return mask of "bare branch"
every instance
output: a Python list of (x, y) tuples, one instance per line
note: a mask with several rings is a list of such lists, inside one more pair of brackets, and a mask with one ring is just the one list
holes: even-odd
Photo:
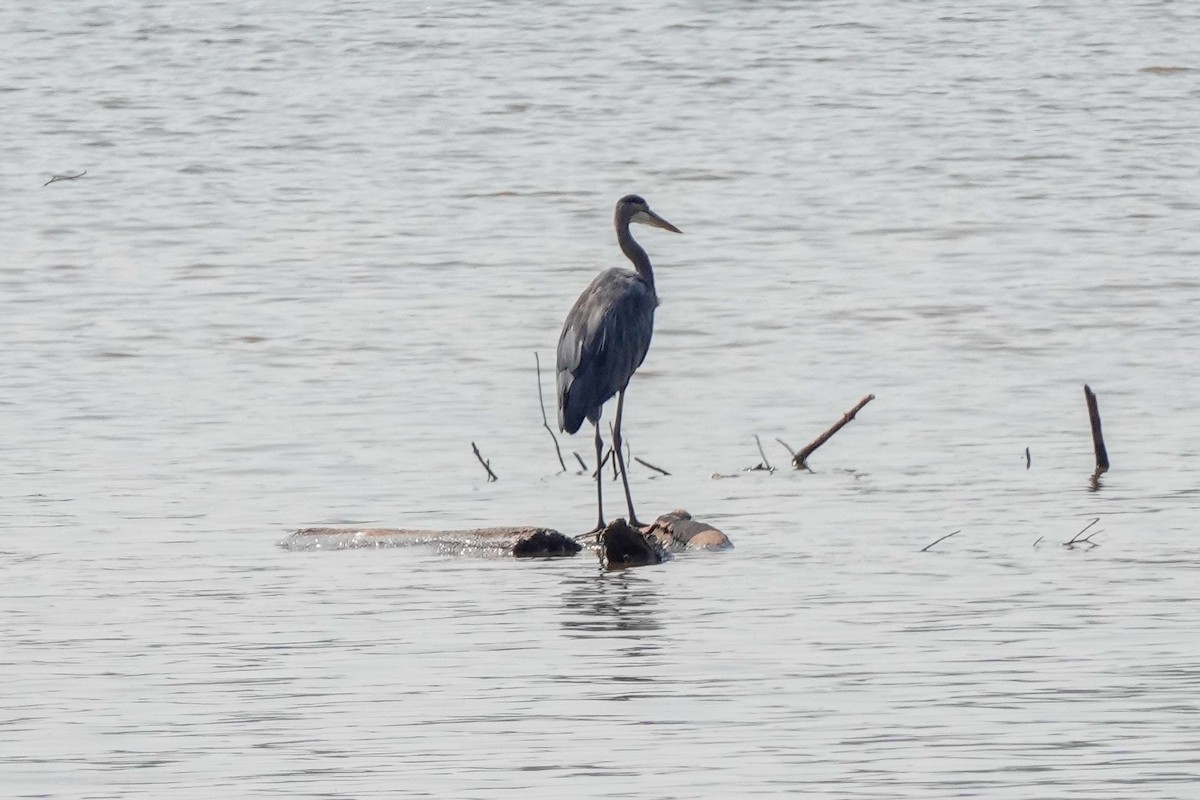
[[(1064, 542), (1064, 546), (1071, 546), (1086, 541), (1086, 539), (1081, 539), (1082, 535), (1099, 522), (1100, 518), (1098, 516), (1089, 523), (1074, 536), (1071, 540)], [(1086, 538), (1090, 540), (1090, 536)]]
[(633, 457), (633, 460), (644, 466), (660, 473), (665, 476), (671, 476), (669, 472), (644, 460), (639, 457)]
[(751, 468), (754, 469), (762, 468), (769, 472), (773, 472), (774, 468), (770, 464), (761, 445), (761, 441), (758, 435), (756, 433), (754, 436), (758, 450), (759, 450), (762, 461), (758, 468)]
[(588, 472), (587, 467), (585, 462), (581, 456), (576, 451), (572, 451), (572, 453), (578, 462), (583, 472)]
[(87, 170), (83, 170), (83, 171), (75, 175), (54, 174), (47, 182), (42, 185), (43, 188), (55, 182), (62, 181), (79, 179), (80, 178), (87, 174)]
[(1100, 415), (1096, 396), (1087, 384), (1085, 384), (1084, 391), (1088, 409), (1096, 464), (1095, 470), (1092, 476), (1093, 488), (1098, 490), (1100, 476), (1108, 471), (1110, 465), (1103, 437)]
[(855, 418), (856, 414), (868, 403), (875, 398), (874, 394), (869, 394), (861, 400), (836, 423), (824, 433), (800, 451), (793, 456), (792, 462), (797, 469), (808, 468), (807, 458), (843, 427)]
[(592, 478), (596, 478), (599, 472), (608, 462), (613, 453), (612, 449), (610, 446), (605, 452), (595, 471), (592, 474)]
[[(614, 457), (612, 460), (613, 479), (614, 483), (620, 476), (618, 459)], [(610, 436), (610, 442), (615, 442), (616, 440), (614, 424), (613, 422), (609, 422)], [(609, 450), (612, 452), (613, 448), (611, 444)]]
[(490, 467), (490, 461), (485, 461), (475, 443), (473, 441), (471, 444), (473, 452), (481, 464), (487, 472), (488, 476), (488, 482), (498, 481), (498, 478)]
[(563, 472), (567, 471), (556, 436), (548, 423), (544, 402), (542, 387), (540, 368), (540, 359), (539, 355), (535, 350), (535, 363), (537, 370), (537, 380), (539, 403), (543, 419), (543, 425), (552, 438), (560, 465)]
[(932, 542), (922, 549), (920, 552), (925, 552), (934, 546), (942, 541), (951, 537), (961, 532), (961, 530), (956, 530), (956, 531), (949, 533)]

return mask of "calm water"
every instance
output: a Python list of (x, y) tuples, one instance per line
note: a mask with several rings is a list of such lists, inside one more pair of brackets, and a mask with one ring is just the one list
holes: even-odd
[[(419, 4), (370, 1), (286, 4), (273, 12), (237, 3), (7, 3), (0, 11), (0, 336), (0, 447), (0, 795), (7, 797), (744, 797), (1194, 798), (1200, 793), (1200, 540), (1200, 148), (1200, 8), (1194, 4), (712, 3)], [(403, 550), (291, 554), (275, 546), (292, 528), (319, 523), (458, 527), (535, 522), (575, 533), (593, 523), (593, 491), (585, 475), (561, 474), (538, 410), (534, 353), (541, 352), (546, 386), (561, 318), (595, 271), (621, 262), (609, 221), (616, 197), (637, 190), (686, 235), (644, 230), (663, 298), (652, 353), (630, 389), (626, 426), (633, 452), (673, 473), (630, 472), (644, 517), (682, 506), (728, 531), (736, 550), (603, 576), (592, 559), (516, 563)], [(775, 464), (820, 432), (869, 391), (878, 398), (811, 460), (815, 474), (740, 472), (759, 461), (756, 433)], [(1082, 383), (1098, 391), (1113, 468), (1095, 493)], [(1059, 546), (1096, 516), (1097, 548)], [(501, 477), (489, 485), (469, 449), (475, 441)], [(587, 435), (563, 442), (588, 457)], [(53, 173), (87, 176), (42, 187)]]

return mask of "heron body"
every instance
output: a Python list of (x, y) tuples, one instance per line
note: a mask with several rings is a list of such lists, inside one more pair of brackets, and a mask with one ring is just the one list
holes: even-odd
[(577, 432), (586, 418), (594, 424), (597, 455), (597, 488), (599, 527), (605, 526), (599, 465), (603, 450), (599, 421), (604, 404), (616, 394), (618, 403), (614, 425), (613, 450), (619, 465), (628, 505), (631, 525), (637, 525), (621, 450), (621, 419), (625, 391), (631, 378), (647, 355), (653, 331), (653, 316), (658, 303), (651, 264), (645, 250), (630, 236), (629, 227), (634, 221), (679, 233), (673, 225), (650, 210), (644, 199), (636, 195), (629, 195), (618, 200), (614, 220), (620, 248), (633, 264), (634, 270), (615, 268), (600, 273), (579, 297), (566, 317), (557, 350), (557, 392), (560, 429), (570, 434)]
[(568, 315), (558, 346), (558, 365), (559, 427), (571, 435), (579, 430), (585, 418), (594, 423), (598, 422), (603, 404), (624, 389), (648, 352), (653, 329), (653, 318), (658, 299), (653, 284), (630, 270), (614, 268), (599, 274), (581, 295)]

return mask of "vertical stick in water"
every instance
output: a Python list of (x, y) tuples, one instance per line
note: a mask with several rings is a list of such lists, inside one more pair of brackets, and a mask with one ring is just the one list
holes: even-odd
[(1102, 433), (1101, 422), (1096, 396), (1089, 386), (1085, 384), (1084, 391), (1087, 403), (1096, 462), (1096, 468), (1092, 478), (1097, 478), (1108, 470), (1110, 465)]

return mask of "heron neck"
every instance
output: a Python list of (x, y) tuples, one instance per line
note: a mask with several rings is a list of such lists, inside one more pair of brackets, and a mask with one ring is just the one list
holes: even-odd
[(621, 250), (633, 264), (636, 271), (653, 289), (654, 286), (654, 276), (650, 261), (646, 252), (634, 239), (630, 233), (628, 220), (620, 220), (617, 226), (618, 239)]

